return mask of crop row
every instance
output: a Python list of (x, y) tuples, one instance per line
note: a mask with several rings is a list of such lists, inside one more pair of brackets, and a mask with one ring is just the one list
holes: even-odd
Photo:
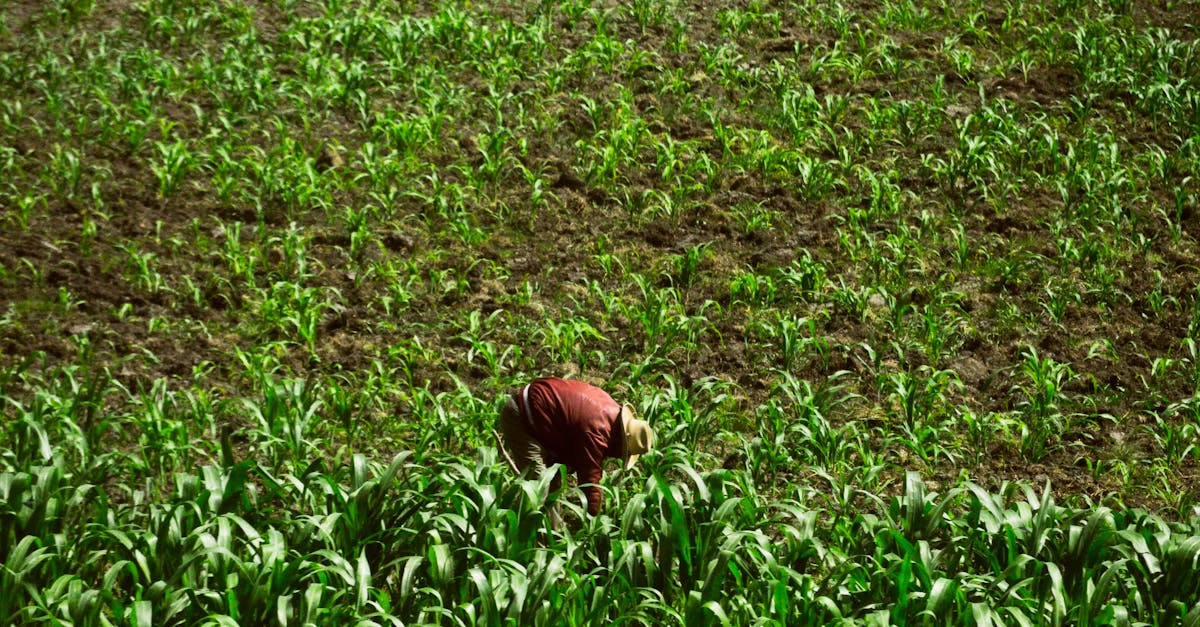
[[(388, 466), (360, 455), (294, 456), (277, 469), (224, 448), (218, 460), (195, 460), (198, 470), (156, 469), (141, 482), (114, 475), (92, 482), (105, 464), (134, 469), (153, 462), (152, 446), (128, 453), (96, 451), (66, 436), (82, 427), (62, 414), (53, 426), (26, 416), (12, 421), (0, 484), (0, 616), (7, 623), (63, 621), (75, 624), (268, 624), (358, 622), (365, 624), (585, 624), (622, 619), (647, 624), (884, 624), (890, 622), (1109, 624), (1197, 624), (1200, 590), (1193, 574), (1200, 559), (1200, 528), (1162, 520), (1143, 511), (1060, 507), (1049, 494), (1009, 483), (992, 492), (966, 481), (936, 493), (913, 471), (893, 497), (880, 496), (828, 476), (832, 491), (803, 483), (764, 492), (750, 469), (708, 469), (687, 444), (690, 425), (679, 425), (637, 471), (605, 480), (608, 504), (601, 516), (589, 518), (577, 494), (548, 494), (552, 472), (536, 480), (515, 480), (488, 446), (473, 458), (403, 452)], [(274, 436), (252, 429), (262, 448), (303, 449), (295, 432)], [(566, 529), (554, 529), (544, 511), (556, 502), (572, 521)], [(162, 418), (147, 414), (122, 427), (137, 431)], [(86, 423), (86, 396), (80, 394), (76, 419)], [(184, 431), (182, 419), (166, 423)]]

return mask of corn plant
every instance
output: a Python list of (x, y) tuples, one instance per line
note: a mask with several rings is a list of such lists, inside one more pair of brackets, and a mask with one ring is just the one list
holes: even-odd
[[(230, 2), (149, 0), (114, 14), (91, 0), (57, 0), (0, 11), (0, 623), (228, 625), (249, 624), (964, 624), (1190, 625), (1200, 622), (1195, 489), (1200, 361), (1194, 230), (1200, 173), (1200, 83), (1187, 3), (1096, 2), (806, 3), (796, 12), (757, 2), (702, 6), (673, 0), (426, 3), (416, 12), (359, 0), (245, 6)], [(549, 369), (600, 381), (654, 423), (661, 440), (633, 469), (605, 472), (603, 511), (591, 517), (565, 467), (517, 478), (495, 446), (496, 399)]]
[(811, 353), (823, 363), (827, 363), (830, 350), (827, 339), (817, 334), (817, 320), (806, 318), (796, 319), (777, 314), (778, 318), (771, 322), (759, 322), (762, 334), (775, 341), (778, 351), (779, 359), (777, 363), (781, 371), (791, 371), (799, 358)]
[(672, 260), (672, 276), (682, 290), (686, 291), (692, 286), (696, 279), (701, 263), (708, 254), (709, 244), (698, 244), (689, 247), (680, 255)]
[(769, 306), (774, 303), (778, 290), (774, 280), (769, 276), (750, 271), (742, 271), (729, 284), (730, 299), (734, 302), (743, 302), (748, 305)]
[(151, 164), (151, 168), (158, 181), (158, 195), (164, 199), (173, 196), (182, 184), (184, 178), (194, 167), (195, 160), (191, 153), (187, 144), (181, 140), (177, 140), (171, 143), (155, 142), (155, 147), (161, 161)]
[(594, 363), (603, 359), (603, 352), (597, 349), (588, 349), (588, 343), (602, 344), (608, 341), (587, 319), (576, 317), (560, 322), (549, 320), (537, 333), (542, 338), (542, 342), (557, 363), (569, 363), (577, 365), (581, 371)]
[(1031, 459), (1039, 459), (1055, 446), (1055, 440), (1062, 435), (1070, 424), (1070, 418), (1064, 411), (1063, 405), (1069, 400), (1062, 388), (1074, 375), (1069, 366), (1049, 358), (1039, 357), (1035, 349), (1029, 347), (1023, 355), (1020, 371), (1026, 381), (1013, 387), (1025, 397), (1020, 402), (1022, 417), (1021, 449), (1024, 455)]

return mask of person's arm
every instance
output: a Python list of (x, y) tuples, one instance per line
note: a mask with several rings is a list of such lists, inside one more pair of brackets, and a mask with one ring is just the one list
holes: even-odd
[(598, 468), (594, 469), (589, 469), (586, 473), (581, 471), (578, 476), (581, 485), (587, 499), (589, 514), (593, 516), (597, 515), (601, 509), (602, 501), (602, 493), (601, 489), (598, 485), (602, 478), (603, 473), (601, 469)]
[(578, 463), (576, 470), (578, 481), (584, 492), (587, 499), (589, 515), (595, 516), (599, 513), (602, 503), (602, 490), (598, 487), (603, 475), (604, 448), (605, 444), (597, 434), (592, 433), (587, 436), (586, 442), (579, 454)]

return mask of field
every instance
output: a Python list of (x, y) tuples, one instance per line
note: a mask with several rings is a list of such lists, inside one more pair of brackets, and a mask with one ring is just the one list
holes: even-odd
[[(1200, 107), (1200, 4), (1194, 0), (687, 1), (121, 0), (8, 0), (0, 12), (0, 624), (883, 625), (1200, 625)], [(605, 511), (588, 518), (577, 490), (548, 494), (550, 475), (523, 482), (506, 468), (491, 428), (504, 393), (541, 374), (584, 378), (632, 405), (659, 430), (659, 447), (630, 472), (605, 474)], [(551, 501), (566, 509), (569, 525), (556, 530), (542, 512)]]

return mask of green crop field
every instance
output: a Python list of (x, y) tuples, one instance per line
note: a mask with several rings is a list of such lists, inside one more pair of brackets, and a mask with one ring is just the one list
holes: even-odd
[[(7, 0), (0, 3), (0, 625), (1200, 625), (1200, 3), (1196, 0), (836, 0), (830, 1), (504, 0)], [(606, 473), (602, 514), (588, 517), (580, 490), (548, 491), (553, 474), (521, 481), (505, 465), (492, 428), (505, 394), (538, 374), (586, 379), (631, 405), (659, 431), (658, 446), (631, 471)], [(558, 529), (544, 512), (554, 502), (569, 520)]]

